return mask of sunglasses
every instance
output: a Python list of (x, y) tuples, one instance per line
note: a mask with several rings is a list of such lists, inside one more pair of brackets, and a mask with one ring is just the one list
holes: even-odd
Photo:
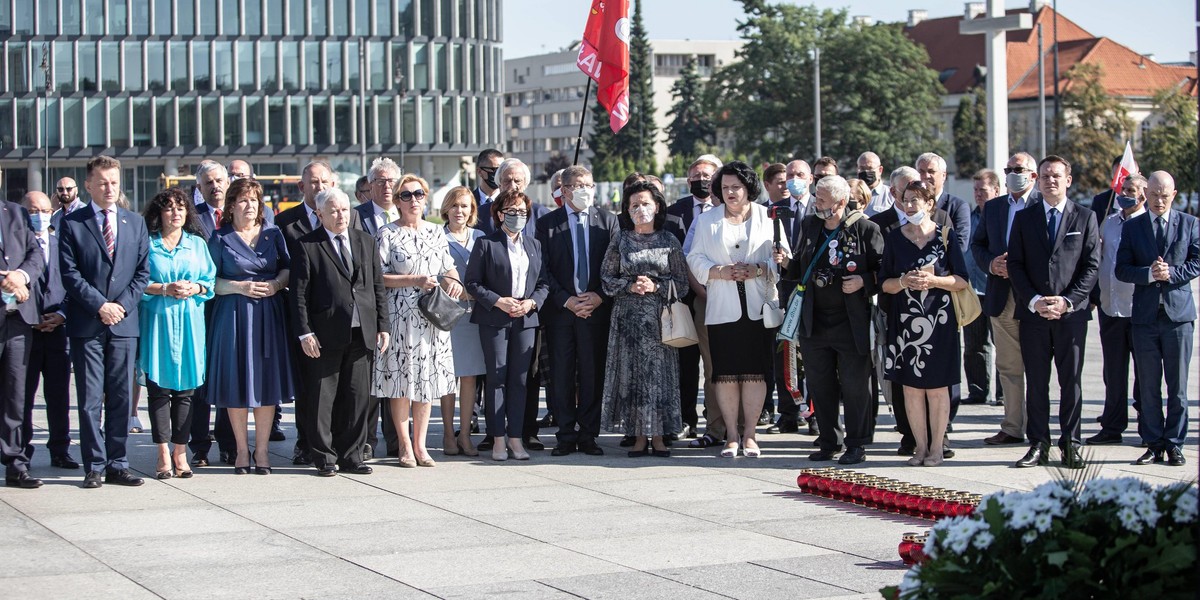
[(1022, 166), (1019, 166), (1010, 168), (1007, 167), (1002, 170), (1006, 174), (1010, 174), (1014, 173), (1019, 174), (1027, 172), (1034, 172), (1033, 169), (1026, 168)]
[(413, 191), (403, 191), (398, 193), (397, 196), (401, 201), (405, 202), (422, 201), (426, 196), (425, 190), (420, 189)]
[(74, 187), (56, 187), (57, 192), (66, 192), (73, 191), (78, 188)]

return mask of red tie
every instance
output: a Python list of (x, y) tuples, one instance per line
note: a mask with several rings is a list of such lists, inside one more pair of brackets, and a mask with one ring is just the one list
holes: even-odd
[(103, 225), (102, 232), (106, 247), (107, 253), (110, 259), (113, 258), (115, 250), (115, 234), (109, 219), (110, 209), (105, 209), (100, 212), (103, 216)]
[(213, 208), (214, 219), (214, 223), (218, 228), (221, 222), (222, 216), (222, 211), (218, 208)]

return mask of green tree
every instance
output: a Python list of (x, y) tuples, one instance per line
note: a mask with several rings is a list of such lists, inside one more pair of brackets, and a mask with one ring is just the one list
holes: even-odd
[(657, 162), (654, 150), (654, 143), (658, 132), (654, 119), (654, 108), (649, 43), (641, 11), (641, 0), (635, 0), (630, 34), (629, 119), (620, 132), (614, 134), (611, 130), (608, 112), (596, 101), (593, 110), (593, 130), (589, 143), (594, 154), (593, 163), (593, 176), (598, 181), (619, 181), (634, 170), (650, 173), (658, 172)]
[(684, 69), (672, 88), (674, 104), (668, 115), (672, 120), (666, 129), (669, 152), (672, 157), (696, 157), (699, 144), (712, 142), (716, 132), (712, 119), (702, 105), (703, 85), (696, 68), (696, 61), (693, 55), (688, 60)]
[(1073, 185), (1079, 194), (1089, 195), (1108, 188), (1110, 184), (1112, 158), (1123, 153), (1124, 141), (1130, 137), (1133, 125), (1120, 99), (1109, 95), (1101, 82), (1102, 70), (1099, 65), (1079, 63), (1066, 72), (1067, 86), (1062, 98), (1061, 128), (1064, 138), (1055, 152), (1072, 163)]
[(971, 93), (963, 96), (953, 120), (954, 154), (959, 177), (969, 177), (986, 165), (986, 140), (987, 136), (986, 115), (986, 98), (984, 86), (976, 86)]
[(1150, 119), (1157, 123), (1145, 133), (1142, 142), (1142, 159), (1143, 171), (1147, 173), (1157, 170), (1165, 170), (1173, 176), (1178, 192), (1189, 193), (1199, 190), (1197, 170), (1200, 166), (1197, 162), (1198, 151), (1197, 138), (1197, 100), (1174, 89), (1167, 89), (1159, 92), (1154, 98), (1155, 110)]

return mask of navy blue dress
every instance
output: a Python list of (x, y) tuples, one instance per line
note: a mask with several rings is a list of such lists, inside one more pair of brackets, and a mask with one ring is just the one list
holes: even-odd
[[(213, 301), (212, 321), (209, 330), (209, 355), (208, 398), (214, 405), (224, 408), (254, 408), (291, 402), (295, 398), (294, 369), (290, 358), (285, 317), (285, 294), (281, 292), (267, 298), (252, 298), (239, 294), (218, 295)], [(235, 281), (265, 281), (273, 279), (283, 270), (290, 268), (290, 260), (281, 230), (264, 223), (256, 246), (252, 249), (228, 225), (215, 232), (209, 243), (210, 251), (219, 279)]]

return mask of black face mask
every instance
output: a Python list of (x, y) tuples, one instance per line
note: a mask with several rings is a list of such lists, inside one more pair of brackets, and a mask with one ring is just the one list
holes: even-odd
[(859, 171), (857, 175), (859, 179), (866, 183), (868, 187), (873, 187), (877, 181), (877, 174), (873, 169), (868, 171)]
[(694, 180), (690, 182), (690, 191), (693, 196), (702, 200), (709, 198), (711, 195), (711, 180), (705, 179), (698, 180)]
[(486, 175), (486, 179), (483, 181), (492, 189), (498, 189), (498, 185), (496, 178), (497, 169), (493, 168), (481, 168), (480, 170)]

